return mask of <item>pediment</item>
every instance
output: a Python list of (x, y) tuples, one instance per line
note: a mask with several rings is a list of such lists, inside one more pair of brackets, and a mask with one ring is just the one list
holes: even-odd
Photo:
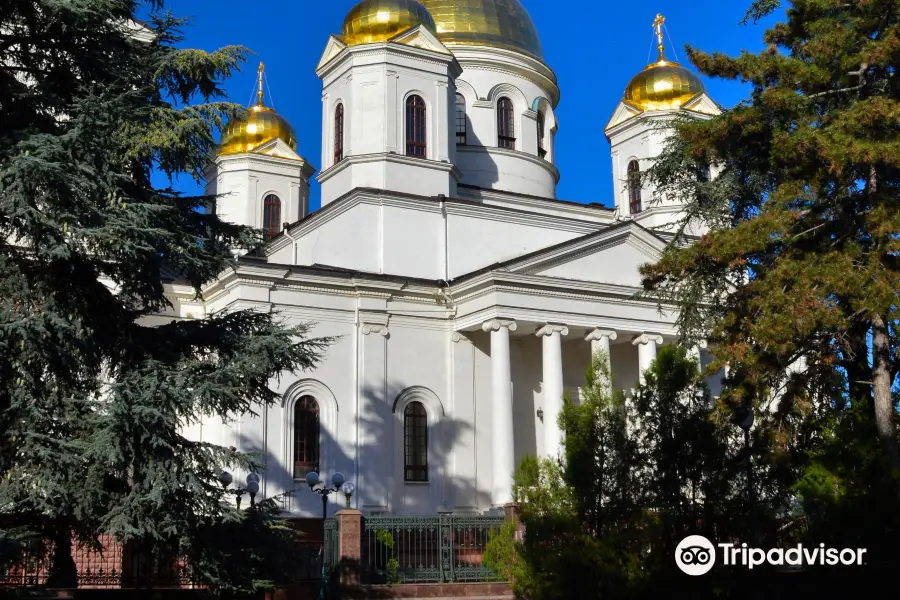
[(637, 288), (641, 286), (639, 268), (644, 264), (657, 261), (661, 258), (666, 243), (649, 231), (634, 223), (630, 222), (613, 226), (603, 231), (585, 236), (532, 254), (509, 263), (506, 270), (517, 273), (555, 278), (617, 285)]
[(262, 155), (295, 160), (305, 160), (285, 142), (279, 138), (277, 138), (259, 146), (252, 150), (252, 154), (258, 154)]
[(606, 131), (642, 113), (642, 111), (638, 108), (624, 101), (621, 101), (615, 111), (612, 117), (604, 129)]
[(719, 116), (722, 112), (719, 106), (705, 93), (700, 93), (682, 106), (683, 109), (713, 116)]
[(339, 54), (347, 47), (337, 35), (331, 35), (327, 43), (324, 51), (316, 68), (317, 71), (328, 63)]
[(423, 26), (419, 25), (403, 32), (390, 39), (389, 42), (400, 44), (445, 54), (451, 54), (450, 50), (429, 30)]

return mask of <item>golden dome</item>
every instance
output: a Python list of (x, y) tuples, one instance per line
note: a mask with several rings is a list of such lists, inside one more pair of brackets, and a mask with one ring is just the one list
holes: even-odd
[(660, 14), (654, 23), (659, 40), (659, 56), (657, 62), (650, 64), (633, 78), (625, 90), (624, 100), (644, 111), (678, 109), (686, 102), (706, 90), (699, 77), (678, 63), (666, 60), (662, 38), (662, 25), (665, 20)]
[(257, 103), (249, 111), (248, 116), (243, 119), (236, 119), (229, 123), (223, 135), (218, 150), (218, 155), (222, 156), (246, 153), (251, 152), (262, 145), (279, 138), (294, 150), (298, 149), (295, 130), (287, 120), (272, 109), (264, 105), (262, 81), (264, 67), (261, 62), (259, 69), (259, 88), (257, 94)]
[(438, 37), (444, 42), (454, 44), (497, 47), (526, 53), (540, 59), (543, 57), (542, 47), (535, 24), (519, 0), (466, 0), (462, 2), (458, 0), (420, 0), (433, 17), (436, 24)]
[(435, 22), (424, 6), (415, 0), (363, 0), (351, 9), (344, 20), (341, 37), (344, 43), (351, 46), (385, 41), (411, 28), (422, 25), (434, 32)]

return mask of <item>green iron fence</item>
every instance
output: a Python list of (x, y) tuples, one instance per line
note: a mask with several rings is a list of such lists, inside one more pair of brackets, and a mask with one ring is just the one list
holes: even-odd
[(374, 517), (365, 519), (363, 535), (363, 576), (371, 583), (485, 582), (498, 580), (497, 575), (483, 563), (483, 556), (491, 531), (498, 531), (505, 521), (503, 516), (466, 516), (443, 515), (432, 517)]

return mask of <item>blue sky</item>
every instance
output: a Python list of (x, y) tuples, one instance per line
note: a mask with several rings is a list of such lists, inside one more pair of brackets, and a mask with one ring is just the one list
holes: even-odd
[[(688, 2), (672, 0), (619, 2), (522, 0), (537, 26), (544, 48), (545, 60), (558, 76), (562, 99), (557, 112), (560, 124), (556, 142), (557, 164), (562, 174), (557, 198), (579, 202), (611, 203), (613, 188), (609, 150), (603, 130), (631, 77), (646, 65), (653, 40), (651, 24), (657, 11), (664, 14), (677, 57), (685, 65), (684, 45), (735, 55), (742, 50), (761, 50), (763, 29), (774, 20), (756, 25), (739, 25), (750, 1), (695, 0)], [(283, 0), (169, 0), (167, 6), (175, 15), (193, 17), (182, 46), (210, 50), (230, 44), (247, 46), (253, 53), (243, 71), (225, 84), (231, 101), (248, 104), (254, 91), (256, 66), (261, 59), (266, 65), (273, 106), (293, 123), (299, 138), (298, 152), (318, 167), (321, 160), (321, 83), (313, 72), (330, 33), (339, 33), (343, 19), (356, 0), (333, 0), (290, 2)], [(704, 79), (709, 93), (719, 103), (729, 108), (747, 96), (748, 88), (742, 83)], [(312, 208), (319, 207), (319, 185), (313, 182)], [(198, 190), (191, 182), (179, 182), (178, 187), (189, 193)]]

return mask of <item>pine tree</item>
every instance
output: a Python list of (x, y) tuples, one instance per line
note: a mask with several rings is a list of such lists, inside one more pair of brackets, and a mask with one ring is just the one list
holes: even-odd
[[(176, 48), (184, 21), (164, 12), (163, 0), (5, 0), (0, 7), (0, 402), (0, 504), (4, 513), (56, 545), (52, 584), (72, 586), (75, 571), (69, 550), (72, 536), (89, 543), (99, 531), (173, 550), (218, 517), (240, 519), (224, 500), (218, 476), (227, 465), (250, 467), (255, 458), (182, 437), (182, 429), (208, 414), (230, 419), (277, 400), (270, 381), (279, 374), (313, 367), (329, 340), (308, 338), (307, 326), (288, 326), (273, 314), (240, 310), (155, 326), (147, 318), (169, 307), (163, 280), (173, 273), (200, 293), (203, 285), (236, 264), (231, 249), (257, 247), (262, 233), (226, 223), (205, 209), (211, 199), (153, 187), (151, 173), (201, 178), (218, 129), (243, 109), (223, 101), (222, 81), (238, 68), (248, 51), (236, 46), (209, 52)], [(138, 13), (151, 15), (145, 25), (136, 20)]]
[[(786, 8), (784, 19), (765, 31), (766, 50), (733, 57), (687, 48), (692, 62), (706, 75), (751, 83), (749, 99), (709, 121), (677, 122), (675, 136), (649, 174), (661, 193), (687, 202), (685, 225), (703, 220), (713, 229), (694, 244), (673, 244), (658, 263), (643, 269), (645, 291), (680, 306), (680, 327), (688, 339), (707, 334), (716, 347), (716, 367), (731, 366), (727, 396), (735, 408), (753, 403), (778, 407), (780, 444), (787, 450), (803, 429), (803, 421), (820, 409), (840, 408), (850, 402), (870, 405), (885, 458), (895, 480), (900, 476), (900, 447), (897, 439), (894, 385), (900, 365), (897, 293), (900, 288), (900, 162), (900, 83), (895, 75), (900, 64), (900, 1), (839, 2), (832, 0), (796, 0)], [(756, 0), (746, 21), (755, 21), (779, 8), (776, 0)], [(721, 173), (711, 182), (697, 177), (698, 166), (714, 164)]]

